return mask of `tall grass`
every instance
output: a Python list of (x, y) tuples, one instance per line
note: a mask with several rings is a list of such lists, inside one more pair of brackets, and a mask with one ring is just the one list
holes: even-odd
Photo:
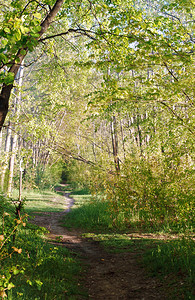
[(73, 227), (82, 228), (90, 230), (103, 230), (112, 228), (112, 221), (110, 218), (110, 214), (108, 208), (108, 203), (99, 201), (95, 201), (95, 202), (89, 200), (83, 203), (84, 199), (83, 201), (84, 196), (80, 197), (77, 194), (77, 202), (79, 198), (79, 206), (77, 205), (73, 208), (72, 209), (70, 213), (66, 215), (65, 219), (64, 217), (63, 225), (69, 227)]
[(152, 275), (157, 275), (169, 279), (169, 283), (172, 284), (172, 298), (170, 294), (170, 299), (193, 299), (193, 295), (195, 283), (195, 251), (194, 242), (191, 238), (183, 238), (167, 241), (160, 244), (153, 249), (146, 251), (143, 261)]

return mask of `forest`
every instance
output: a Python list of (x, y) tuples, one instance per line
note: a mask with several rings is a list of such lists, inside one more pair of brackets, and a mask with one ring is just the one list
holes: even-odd
[[(194, 293), (194, 205), (195, 185), (194, 142), (195, 138), (194, 79), (194, 0), (188, 0), (39, 0), (0, 0), (0, 218), (0, 298), (14, 299), (153, 299), (193, 299)], [(105, 293), (98, 290), (98, 283), (92, 288), (85, 264), (89, 258), (86, 250), (84, 261), (80, 252), (75, 257), (76, 245), (70, 246), (64, 238), (72, 229), (78, 233), (77, 242), (86, 249), (89, 242), (95, 254), (91, 259), (93, 267), (97, 262), (98, 251), (110, 265), (109, 255), (120, 264), (126, 264), (131, 268), (132, 255), (137, 253), (138, 257), (135, 263), (143, 267), (150, 280), (142, 278), (143, 285), (139, 296), (125, 287), (120, 298), (113, 287), (107, 288), (103, 277), (99, 285), (105, 286)], [(151, 281), (161, 282), (161, 289), (152, 290)], [(120, 279), (126, 271), (119, 268), (115, 275)], [(128, 263), (122, 263), (120, 254), (127, 258)], [(129, 285), (127, 278), (133, 276), (129, 272), (123, 280)], [(91, 277), (95, 281), (100, 274), (93, 273)], [(154, 291), (150, 295), (143, 294), (146, 289)], [(96, 242), (103, 250), (93, 248)], [(121, 294), (121, 286), (116, 288)]]

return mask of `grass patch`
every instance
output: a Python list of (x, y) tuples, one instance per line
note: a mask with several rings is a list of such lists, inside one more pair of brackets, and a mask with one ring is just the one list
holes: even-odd
[(157, 276), (157, 275), (164, 279), (168, 279), (168, 280), (172, 285), (172, 290), (173, 290), (171, 299), (193, 299), (193, 288), (195, 285), (195, 248), (195, 244), (193, 240), (189, 238), (183, 238), (179, 239), (167, 241), (160, 244), (156, 247), (145, 252), (143, 261), (152, 275)]
[[(99, 201), (99, 202), (91, 202), (89, 196), (83, 196), (76, 195), (75, 199), (77, 204), (73, 207), (69, 214), (66, 215), (63, 221), (63, 225), (70, 228), (73, 227), (81, 228), (89, 230), (102, 230), (108, 228), (109, 230), (109, 226), (111, 226), (110, 220), (110, 216), (107, 210), (108, 208), (107, 203)], [(78, 206), (78, 202), (79, 200), (79, 204)]]
[[(56, 194), (55, 192), (51, 191), (45, 191), (47, 190), (42, 191), (38, 191), (30, 190), (32, 191), (24, 190), (22, 194), (22, 198), (24, 198), (25, 204), (25, 211), (30, 214), (33, 212), (60, 212), (66, 209), (65, 201), (65, 197), (62, 195)], [(18, 191), (15, 190), (12, 197), (17, 198)]]
[(116, 233), (97, 234), (93, 233), (85, 233), (84, 232), (83, 237), (89, 238), (99, 242), (103, 245), (108, 252), (114, 253), (131, 252), (135, 252), (133, 251), (139, 252), (143, 250), (147, 247), (152, 247), (156, 244), (156, 240), (152, 239), (145, 239), (134, 237), (128, 234)]
[(114, 217), (111, 213), (109, 207), (109, 203), (106, 201), (102, 201), (100, 197), (92, 197), (87, 189), (83, 189), (81, 190), (72, 190), (71, 196), (75, 201), (74, 205), (69, 213), (65, 216), (63, 221), (63, 225), (69, 228), (73, 227), (91, 230), (108, 232), (112, 230), (117, 231), (115, 230), (124, 231), (126, 228), (121, 215), (118, 219), (117, 222), (113, 221)]

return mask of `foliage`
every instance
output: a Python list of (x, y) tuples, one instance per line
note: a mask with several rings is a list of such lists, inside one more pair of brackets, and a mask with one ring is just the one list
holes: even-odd
[(45, 167), (44, 165), (40, 165), (36, 168), (36, 172), (35, 183), (37, 187), (41, 190), (45, 189), (54, 188), (55, 185), (61, 182), (63, 167), (63, 163), (62, 161), (58, 161), (58, 162), (52, 165), (48, 165)]
[[(53, 299), (57, 296), (60, 300), (64, 298), (64, 294), (68, 297), (72, 297), (79, 294), (78, 286), (76, 282), (80, 269), (75, 260), (70, 255), (67, 249), (55, 247), (51, 245), (46, 244), (40, 236), (35, 237), (37, 234), (27, 231), (26, 233), (21, 235), (18, 239), (24, 239), (25, 244), (23, 246), (23, 250), (25, 251), (25, 255), (16, 261), (14, 262), (22, 266), (26, 269), (24, 275), (21, 275), (13, 282), (17, 288), (13, 290), (10, 296), (15, 299), (22, 299), (26, 298), (30, 299), (34, 299), (35, 295), (39, 299), (47, 298), (48, 299)], [(55, 285), (52, 284), (55, 280)]]
[[(24, 222), (24, 218), (22, 217), (16, 220), (13, 211), (13, 207), (8, 204), (7, 200), (1, 197), (4, 202), (2, 200), (1, 204), (0, 243), (0, 262), (1, 266), (0, 277), (0, 293), (1, 298), (8, 296), (8, 299), (34, 299), (35, 297), (38, 299), (53, 299), (57, 296), (60, 299), (64, 299), (64, 294), (68, 297), (75, 297), (82, 294), (78, 287), (78, 276), (81, 270), (76, 260), (72, 257), (67, 249), (63, 248), (59, 248), (49, 244), (44, 240), (43, 235), (46, 230), (43, 228), (39, 228), (28, 223)], [(13, 236), (16, 232), (17, 228), (17, 233), (13, 242)], [(52, 284), (55, 280), (55, 285)]]
[[(151, 160), (142, 159), (142, 160), (135, 158), (128, 163), (123, 175), (125, 176), (116, 178), (111, 176), (109, 180), (105, 180), (105, 190), (106, 196), (110, 204), (110, 210), (119, 214), (124, 213), (124, 221), (127, 226), (131, 226), (131, 214), (138, 215), (138, 220), (142, 225), (171, 230), (192, 230), (193, 226), (194, 197), (192, 184), (194, 175), (192, 170), (184, 170), (181, 163), (177, 163), (177, 169), (171, 167), (169, 161), (167, 164), (167, 156), (162, 163), (154, 158)], [(171, 164), (173, 164), (174, 160), (171, 160)]]
[[(19, 244), (15, 246), (15, 239), (18, 231), (21, 226), (24, 227), (26, 226), (26, 215), (20, 216), (20, 213), (16, 214), (14, 210), (13, 205), (4, 198), (3, 195), (0, 195), (1, 202), (0, 227), (1, 232), (0, 237), (0, 261), (1, 265), (0, 284), (0, 295), (2, 298), (6, 297), (6, 291), (8, 291), (14, 287), (13, 278), (16, 274), (23, 273), (23, 267), (18, 266), (11, 262), (4, 270), (3, 265), (10, 259), (14, 256), (22, 254), (22, 249)], [(16, 209), (18, 206), (16, 203)]]
[[(17, 101), (17, 96), (11, 99), (12, 106), (16, 106), (9, 116), (11, 122), (15, 123), (13, 128), (18, 134), (17, 165), (15, 169), (15, 183), (17, 187), (20, 158), (24, 160), (23, 184), (28, 188), (51, 188), (58, 182), (64, 169), (65, 179), (74, 182), (75, 186), (89, 189), (95, 200), (91, 199), (81, 207), (77, 207), (68, 217), (67, 224), (91, 228), (99, 228), (127, 230), (138, 228), (144, 230), (159, 230), (179, 232), (193, 232), (194, 190), (194, 89), (194, 66), (193, 1), (174, 1), (109, 1), (105, 0), (91, 1), (65, 1), (51, 28), (39, 39), (42, 21), (50, 11), (50, 6), (54, 5), (55, 1), (28, 2), (6, 0), (0, 17), (0, 68), (0, 82), (2, 87), (12, 84), (14, 79), (13, 73), (8, 71), (14, 63), (18, 66), (22, 57), (26, 56), (25, 64), (28, 75), (19, 89), (21, 95), (21, 106)], [(6, 188), (9, 175), (7, 159), (5, 182), (1, 186)], [(3, 141), (6, 146), (7, 136), (3, 134)], [(3, 159), (7, 154), (2, 153), (1, 161), (3, 166)]]

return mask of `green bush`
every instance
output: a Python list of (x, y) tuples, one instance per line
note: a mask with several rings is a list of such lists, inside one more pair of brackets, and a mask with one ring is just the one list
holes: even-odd
[(135, 220), (139, 221), (141, 226), (149, 226), (154, 229), (159, 229), (179, 231), (192, 230), (194, 224), (193, 223), (194, 200), (193, 179), (194, 173), (184, 167), (182, 163), (178, 164), (176, 169), (172, 168), (163, 160), (159, 161), (154, 159), (148, 160), (144, 158), (135, 159), (132, 161), (127, 161), (123, 170), (122, 176), (108, 176), (104, 180), (104, 192), (110, 204), (110, 209), (115, 217), (118, 215), (117, 220), (123, 216), (123, 221), (127, 227), (132, 225)]

